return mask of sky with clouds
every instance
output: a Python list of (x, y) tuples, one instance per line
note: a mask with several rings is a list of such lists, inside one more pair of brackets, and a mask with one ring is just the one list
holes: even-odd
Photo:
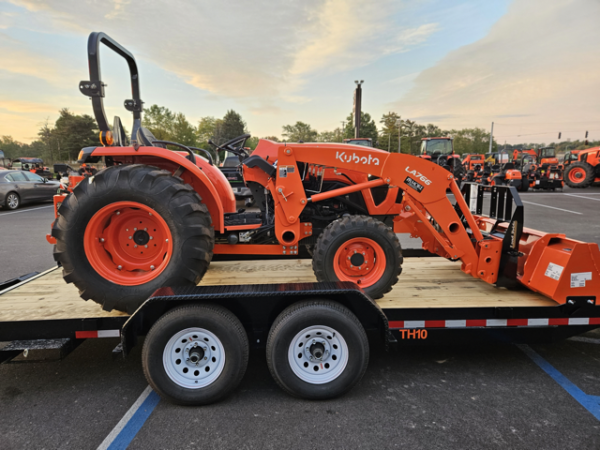
[[(86, 48), (89, 32), (102, 30), (135, 54), (140, 71), (141, 95), (147, 105), (158, 104), (185, 114), (193, 123), (205, 116), (222, 117), (229, 108), (241, 113), (253, 136), (281, 135), (281, 126), (301, 119), (320, 131), (337, 128), (351, 111), (354, 80), (363, 79), (363, 109), (378, 121), (385, 112), (393, 111), (419, 123), (433, 122), (443, 128), (484, 127), (495, 121), (495, 134), (500, 142), (551, 142), (561, 130), (564, 138), (581, 139), (587, 129), (592, 139), (600, 139), (600, 26), (600, 0), (490, 0), (482, 1), (430, 0), (365, 2), (356, 0), (209, 1), (205, 0), (42, 0), (0, 0), (0, 135), (10, 135), (23, 142), (31, 142), (45, 120), (55, 121), (60, 108), (91, 114), (90, 101), (78, 92), (78, 81), (88, 79)], [(130, 97), (125, 61), (102, 47), (103, 80), (107, 83), (105, 104), (109, 118), (118, 114), (126, 125), (131, 120), (121, 101)]]

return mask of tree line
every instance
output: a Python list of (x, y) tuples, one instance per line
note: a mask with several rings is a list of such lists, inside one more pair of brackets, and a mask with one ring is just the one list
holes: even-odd
[[(376, 147), (387, 151), (418, 154), (422, 138), (450, 136), (454, 138), (454, 149), (456, 153), (487, 153), (489, 149), (489, 132), (481, 128), (471, 128), (444, 130), (434, 124), (422, 124), (402, 118), (395, 112), (384, 113), (377, 124), (369, 113), (361, 112), (361, 137), (372, 139)], [(59, 111), (59, 117), (53, 125), (47, 122), (41, 126), (34, 141), (29, 144), (18, 143), (10, 136), (0, 136), (0, 148), (9, 159), (24, 156), (41, 157), (49, 164), (55, 161), (76, 160), (79, 152), (83, 147), (99, 145), (97, 124), (92, 116), (86, 114), (78, 115), (64, 108)], [(185, 145), (207, 149), (215, 153), (213, 147), (208, 144), (209, 139), (219, 145), (233, 138), (249, 132), (247, 125), (240, 114), (230, 109), (221, 119), (211, 116), (202, 117), (195, 125), (183, 114), (158, 105), (152, 105), (144, 110), (142, 116), (143, 124), (160, 140), (174, 141)], [(293, 142), (339, 142), (354, 137), (354, 124), (351, 112), (344, 121), (340, 121), (341, 126), (332, 130), (318, 131), (309, 124), (301, 121), (282, 126), (281, 136), (266, 136), (262, 139)], [(549, 143), (560, 152), (600, 145), (600, 141), (591, 142), (587, 145), (582, 141)], [(545, 145), (527, 143), (501, 146), (493, 139), (492, 144), (493, 151), (505, 149), (510, 152), (515, 148), (531, 148)], [(259, 137), (251, 137), (245, 145), (252, 151), (257, 147)], [(223, 160), (225, 155), (221, 152), (219, 160)]]

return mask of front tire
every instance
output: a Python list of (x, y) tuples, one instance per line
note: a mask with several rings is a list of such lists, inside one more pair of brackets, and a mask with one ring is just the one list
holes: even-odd
[(309, 300), (292, 305), (282, 312), (272, 325), (267, 342), (267, 363), (272, 376), (280, 387), (289, 394), (301, 398), (319, 400), (335, 398), (349, 391), (361, 380), (368, 366), (369, 354), (368, 340), (363, 327), (354, 314), (345, 307), (333, 301), (321, 300)]
[(182, 307), (172, 310), (160, 318), (154, 325), (146, 337), (142, 351), (142, 362), (144, 373), (148, 382), (156, 392), (173, 403), (184, 405), (204, 405), (216, 402), (231, 394), (243, 378), (247, 367), (249, 355), (249, 345), (246, 333), (238, 318), (228, 310), (218, 305), (199, 305)]
[(313, 269), (318, 281), (350, 281), (356, 283), (373, 299), (381, 298), (385, 293), (389, 292), (396, 283), (402, 270), (401, 265), (403, 261), (400, 243), (398, 239), (391, 229), (381, 222), (367, 216), (354, 215), (342, 218), (329, 224), (317, 240), (314, 251), (313, 262)]
[(95, 177), (78, 184), (71, 195), (66, 197), (59, 210), (59, 216), (53, 226), (52, 235), (57, 241), (53, 258), (63, 266), (63, 277), (67, 283), (74, 283), (85, 300), (92, 299), (108, 311), (115, 309), (132, 314), (156, 289), (166, 286), (193, 286), (199, 282), (209, 266), (214, 244), (214, 232), (208, 210), (192, 187), (165, 171), (141, 165), (111, 167), (98, 173)]

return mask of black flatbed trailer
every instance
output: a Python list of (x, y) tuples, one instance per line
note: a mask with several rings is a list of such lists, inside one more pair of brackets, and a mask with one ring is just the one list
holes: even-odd
[[(61, 269), (53, 268), (0, 291), (0, 342), (8, 342), (0, 352), (0, 362), (8, 362), (18, 356), (23, 360), (23, 352), (45, 348), (59, 349), (63, 356), (87, 338), (121, 338), (115, 351), (127, 354), (140, 336), (156, 334), (152, 327), (181, 311), (193, 311), (195, 307), (210, 304), (232, 313), (243, 329), (240, 339), (247, 339), (247, 347), (266, 347), (272, 374), (283, 389), (294, 395), (309, 398), (325, 398), (341, 394), (353, 386), (364, 372), (346, 388), (311, 391), (288, 383), (289, 375), (277, 370), (276, 344), (271, 343), (283, 316), (293, 313), (297, 305), (324, 307), (339, 305), (359, 322), (369, 340), (391, 349), (409, 345), (500, 342), (509, 343), (550, 343), (600, 327), (600, 310), (596, 297), (572, 297), (567, 304), (561, 305), (529, 290), (510, 291), (496, 288), (461, 272), (459, 263), (436, 257), (405, 259), (403, 274), (393, 290), (375, 302), (352, 283), (316, 283), (309, 260), (261, 260), (213, 262), (201, 285), (191, 288), (164, 288), (159, 290), (131, 316), (117, 311), (105, 312), (95, 302), (81, 300), (75, 287), (63, 283)], [(219, 400), (220, 396), (187, 396), (177, 392), (161, 389), (160, 383), (147, 374), (150, 382), (160, 394), (178, 403), (201, 404)], [(298, 358), (309, 357), (312, 366), (314, 354), (298, 353)], [(313, 340), (318, 355), (324, 350)], [(308, 385), (321, 385), (309, 377)], [(324, 339), (324, 348), (334, 351)], [(351, 354), (352, 345), (348, 344), (347, 353)], [(353, 359), (346, 361), (349, 368)]]

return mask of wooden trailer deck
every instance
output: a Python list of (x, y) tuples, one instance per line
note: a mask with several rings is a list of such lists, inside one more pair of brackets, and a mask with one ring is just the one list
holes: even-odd
[[(476, 307), (556, 306), (555, 302), (541, 295), (528, 290), (512, 291), (496, 288), (461, 272), (460, 263), (448, 261), (442, 258), (432, 257), (428, 258), (406, 258), (399, 281), (391, 292), (377, 302), (383, 309), (455, 307), (459, 308)], [(0, 296), (0, 322), (63, 319), (80, 319), (124, 316), (124, 313), (103, 311), (94, 301), (84, 301), (79, 297), (77, 289), (71, 284), (66, 284), (62, 278), (62, 270), (55, 268), (34, 279), (26, 282)], [(316, 282), (310, 260), (292, 260), (238, 261), (213, 262), (200, 285), (281, 283), (292, 282)]]

